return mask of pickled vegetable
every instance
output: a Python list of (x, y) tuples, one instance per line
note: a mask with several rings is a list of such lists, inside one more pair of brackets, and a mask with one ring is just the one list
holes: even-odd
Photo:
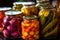
[(44, 9), (40, 10), (40, 11), (38, 15), (39, 17), (40, 22), (41, 20), (41, 25), (43, 26), (44, 25), (46, 21), (48, 16), (49, 16), (50, 12), (50, 10), (48, 9)]
[(46, 32), (52, 27), (56, 24), (58, 19), (56, 18), (50, 22), (42, 31), (42, 35), (43, 34)]
[(38, 8), (34, 7), (36, 6), (33, 6), (29, 7), (31, 6), (25, 7), (25, 6), (20, 10), (22, 11), (24, 15), (38, 15)]
[[(18, 15), (22, 12), (18, 11), (8, 11), (4, 14), (6, 15), (3, 20), (3, 24), (2, 24), (4, 29), (3, 28), (3, 33), (4, 37), (9, 38), (9, 37), (12, 38), (16, 38), (20, 37), (21, 33), (20, 35), (21, 31), (21, 23), (22, 19), (20, 15)], [(7, 33), (4, 33), (5, 28), (6, 30), (7, 28), (6, 32), (7, 30)], [(16, 15), (16, 13), (17, 13), (17, 14)], [(20, 19), (21, 19), (21, 20), (20, 21)]]
[(2, 23), (3, 21), (4, 16), (4, 12), (2, 11), (0, 11), (0, 31), (4, 30), (3, 29)]
[(57, 35), (58, 31), (58, 25), (54, 28), (56, 29), (54, 29), (50, 32), (45, 34), (44, 37), (47, 37), (51, 35)]
[[(39, 33), (39, 22), (36, 20), (29, 20), (27, 19), (23, 21), (22, 24), (22, 37), (23, 39), (27, 39), (30, 40), (31, 37), (31, 40), (36, 39), (39, 39), (39, 35), (38, 37)], [(35, 35), (36, 35), (36, 36), (35, 37)]]
[(9, 37), (10, 35), (9, 31), (6, 29), (2, 31), (4, 32), (3, 33), (5, 37)]

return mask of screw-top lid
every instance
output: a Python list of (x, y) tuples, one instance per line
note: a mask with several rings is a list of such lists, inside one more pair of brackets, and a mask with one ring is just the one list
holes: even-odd
[(31, 5), (35, 4), (35, 2), (26, 2), (22, 5)]
[(20, 4), (22, 4), (22, 2), (14, 2), (13, 5)]
[(40, 5), (41, 7), (50, 9), (54, 7), (48, 3), (46, 3), (40, 2)]
[(11, 7), (0, 7), (0, 11), (2, 11), (11, 10)]
[(23, 13), (19, 11), (7, 11), (6, 10), (5, 15), (17, 15)]
[(26, 5), (31, 5), (36, 3), (33, 2), (14, 2), (13, 5), (19, 4)]
[(23, 16), (23, 19), (37, 19), (38, 17), (34, 15), (30, 16)]

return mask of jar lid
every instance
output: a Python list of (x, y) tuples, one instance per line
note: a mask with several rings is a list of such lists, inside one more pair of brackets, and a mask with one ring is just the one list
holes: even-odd
[(38, 0), (41, 2), (45, 2), (50, 0)]
[(23, 16), (23, 19), (37, 19), (38, 17), (34, 15), (30, 16)]
[(7, 11), (6, 10), (5, 15), (17, 15), (23, 13), (19, 11)]
[(18, 4), (22, 4), (22, 2), (15, 2), (13, 3), (14, 5)]
[(0, 11), (11, 10), (11, 7), (0, 7)]
[(26, 2), (22, 5), (31, 5), (35, 4), (35, 2)]
[[(39, 4), (40, 6), (41, 7), (50, 9), (54, 7), (48, 3), (39, 2), (41, 3)], [(47, 7), (47, 5), (48, 5), (48, 6)]]
[(13, 5), (19, 4), (26, 5), (31, 5), (36, 3), (33, 2), (14, 2)]

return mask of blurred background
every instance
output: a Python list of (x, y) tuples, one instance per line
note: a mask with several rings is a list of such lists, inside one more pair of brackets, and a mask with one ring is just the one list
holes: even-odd
[[(23, 2), (32, 1), (36, 3), (36, 2), (40, 0), (0, 0), (0, 7), (6, 7), (4, 6), (8, 7), (12, 7), (13, 6), (13, 2)], [(51, 4), (52, 2), (53, 1), (55, 0), (47, 0), (50, 1)]]

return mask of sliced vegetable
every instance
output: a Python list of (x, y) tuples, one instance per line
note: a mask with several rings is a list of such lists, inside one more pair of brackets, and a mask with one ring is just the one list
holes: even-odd
[(34, 31), (32, 31), (31, 30), (30, 35), (34, 35)]
[(4, 37), (9, 37), (9, 35), (10, 35), (8, 30), (6, 29), (2, 31), (4, 32), (3, 33)]
[(7, 27), (8, 31), (12, 32), (16, 31), (15, 27), (9, 26)]
[(25, 31), (23, 35), (25, 36), (28, 36), (28, 33), (26, 32)]
[(13, 18), (10, 22), (10, 24), (12, 24), (16, 23), (16, 18)]
[(15, 39), (18, 35), (18, 32), (16, 31), (11, 34)]

